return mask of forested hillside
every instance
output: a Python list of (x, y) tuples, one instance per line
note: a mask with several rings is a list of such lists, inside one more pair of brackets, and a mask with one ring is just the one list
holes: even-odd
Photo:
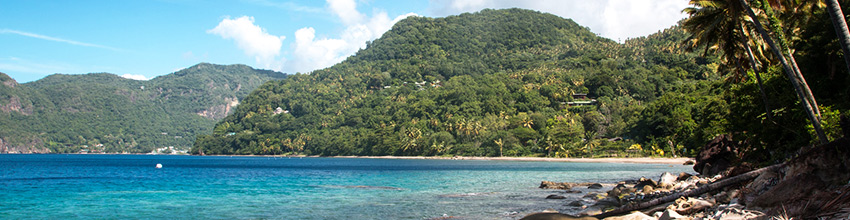
[(131, 80), (107, 73), (97, 73), (81, 75), (69, 75), (55, 74), (34, 82), (19, 84), (4, 74), (0, 74), (0, 130), (0, 152), (74, 153), (78, 152), (147, 153), (157, 148), (170, 147), (185, 150), (191, 146), (197, 134), (209, 133), (213, 125), (229, 113), (236, 104), (251, 91), (268, 80), (285, 78), (282, 73), (254, 69), (244, 65), (233, 65), (225, 66), (202, 63), (176, 72), (146, 81)]
[(481, 11), (442, 18), (411, 17), (397, 23), (392, 29), (347, 60), (330, 68), (292, 75), (286, 79), (267, 83), (251, 93), (235, 111), (217, 124), (212, 134), (199, 136), (192, 150), (196, 154), (299, 154), (322, 155), (465, 155), (488, 156), (604, 156), (692, 154), (694, 148), (715, 136), (721, 129), (695, 129), (701, 125), (712, 125), (719, 115), (701, 111), (716, 106), (724, 83), (716, 72), (717, 58), (683, 50), (680, 45), (689, 36), (680, 28), (674, 27), (646, 37), (629, 40), (622, 44), (597, 36), (575, 22), (554, 15), (519, 9)]

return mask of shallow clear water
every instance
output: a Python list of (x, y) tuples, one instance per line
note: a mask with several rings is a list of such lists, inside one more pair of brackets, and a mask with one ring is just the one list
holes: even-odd
[[(656, 178), (663, 172), (690, 172), (690, 166), (646, 164), (439, 160), (320, 158), (217, 157), (140, 155), (0, 155), (0, 219), (293, 219), (426, 219), (452, 215), (464, 219), (517, 219), (528, 213), (541, 211), (550, 208), (574, 214), (580, 210), (563, 205), (585, 194), (564, 194), (569, 200), (545, 200), (547, 195), (560, 192), (536, 188), (542, 180), (565, 182), (592, 182), (611, 183), (643, 176)], [(154, 168), (157, 163), (163, 164), (162, 170)]]

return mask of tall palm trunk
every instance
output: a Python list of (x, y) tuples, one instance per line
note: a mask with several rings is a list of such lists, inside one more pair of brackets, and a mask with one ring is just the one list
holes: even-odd
[[(742, 36), (742, 43), (744, 46), (749, 59), (751, 68), (754, 72), (755, 78), (763, 100), (766, 113), (767, 117), (769, 121), (773, 121), (772, 116), (772, 108), (770, 107), (770, 103), (768, 98), (764, 89), (763, 82), (760, 74), (761, 70), (758, 67), (756, 59), (754, 54), (749, 44), (746, 39), (746, 36)], [(741, 22), (739, 25), (743, 34), (746, 29), (744, 25)]]
[[(768, 120), (773, 122), (772, 115), (772, 111), (769, 102), (769, 100), (763, 87), (763, 83), (760, 74), (760, 70), (757, 66), (755, 58), (751, 48), (748, 43), (745, 41), (743, 41), (751, 65), (751, 69), (754, 71), (757, 84), (764, 103), (764, 106)], [(742, 31), (744, 30), (741, 24)]]
[(850, 72), (850, 30), (849, 30), (843, 13), (840, 5), (837, 0), (826, 0), (827, 10), (829, 13), (836, 33), (839, 41), (843, 49), (845, 64)]
[(793, 54), (790, 50), (788, 51), (789, 57), (789, 62), (793, 68), (798, 80), (801, 84), (805, 94), (810, 102), (818, 119), (819, 121), (821, 118), (821, 113), (817, 102), (811, 90), (801, 72), (797, 64)]
[(783, 67), (787, 76), (791, 82), (804, 109), (817, 134), (818, 138), (821, 143), (827, 143), (828, 141), (820, 122), (815, 114), (814, 110), (811, 103), (805, 93), (793, 67), (790, 66), (783, 53), (772, 39), (772, 38), (766, 31), (752, 9), (746, 1), (747, 0), (739, 0), (740, 3), (749, 16), (753, 21), (754, 25), (761, 36), (768, 44), (779, 60)]

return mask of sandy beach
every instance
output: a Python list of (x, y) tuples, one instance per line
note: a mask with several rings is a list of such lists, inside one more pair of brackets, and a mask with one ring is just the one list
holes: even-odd
[(335, 156), (338, 158), (362, 158), (385, 159), (435, 159), (458, 160), (484, 160), (507, 161), (533, 161), (556, 162), (573, 162), (596, 163), (629, 163), (652, 164), (682, 164), (689, 160), (693, 160), (693, 158), (682, 157), (680, 158), (652, 158), (648, 157), (630, 158), (553, 158), (531, 157), (469, 157), (465, 156), (449, 157), (436, 157), (414, 156)]

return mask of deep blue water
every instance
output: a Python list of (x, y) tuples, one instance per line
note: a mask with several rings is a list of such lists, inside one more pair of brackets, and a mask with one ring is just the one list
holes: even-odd
[[(374, 219), (429, 219), (446, 215), (469, 219), (517, 219), (525, 214), (550, 208), (566, 212), (579, 212), (576, 208), (565, 206), (568, 201), (542, 199), (557, 191), (537, 189), (541, 180), (568, 182), (595, 182), (610, 183), (643, 176), (656, 178), (663, 172), (689, 172), (691, 166), (646, 164), (436, 160), (325, 158), (216, 157), (143, 155), (0, 155), (0, 219)], [(566, 194), (570, 200), (581, 199), (582, 194)], [(162, 170), (154, 168), (157, 163), (163, 164)]]

